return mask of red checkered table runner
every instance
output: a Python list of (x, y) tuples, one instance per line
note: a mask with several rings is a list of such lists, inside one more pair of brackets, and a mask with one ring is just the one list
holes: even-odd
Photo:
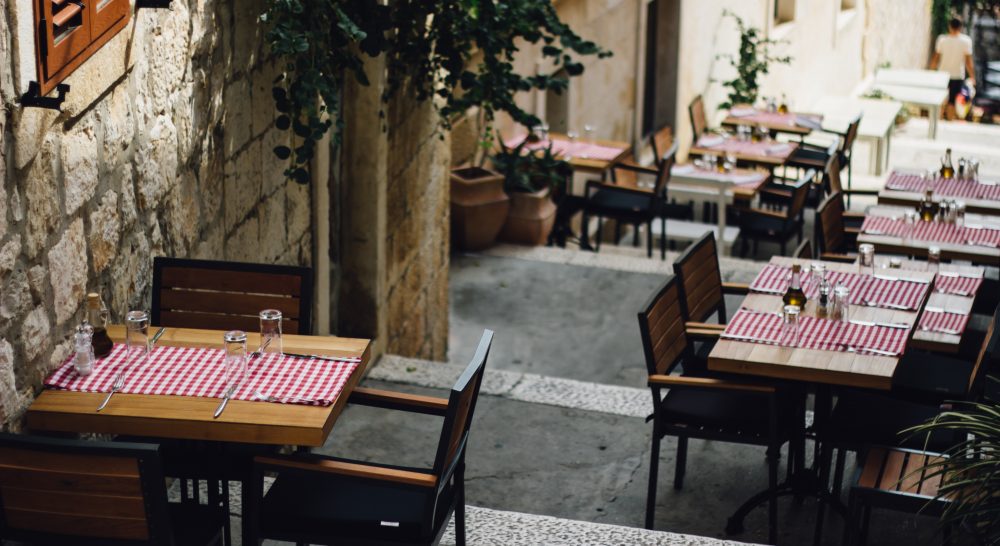
[[(531, 151), (547, 149), (551, 143), (553, 154), (560, 155), (564, 157), (583, 158), (604, 161), (610, 161), (619, 157), (625, 149), (578, 141), (574, 142), (560, 139), (544, 140), (526, 144), (524, 149)], [(505, 141), (505, 145), (509, 148), (514, 148), (524, 141), (526, 135)]]
[(741, 154), (747, 156), (763, 156), (781, 159), (787, 159), (795, 149), (795, 145), (776, 141), (745, 141), (734, 137), (717, 140), (717, 137), (702, 137), (696, 145), (721, 153), (728, 153)]
[(925, 331), (942, 333), (953, 335), (961, 335), (965, 329), (969, 319), (969, 315), (965, 314), (930, 311), (925, 309), (918, 324), (918, 328)]
[(996, 248), (1000, 246), (1000, 230), (984, 228), (972, 228), (955, 224), (935, 221), (931, 222), (920, 221), (912, 224), (905, 221), (883, 216), (866, 216), (861, 229), (863, 233), (873, 235), (884, 235), (926, 241), (963, 245), (970, 245)]
[(847, 351), (849, 346), (862, 353), (867, 349), (890, 352), (898, 355), (903, 353), (909, 336), (909, 329), (883, 327), (805, 316), (800, 317), (798, 340), (796, 341), (784, 326), (784, 319), (778, 313), (768, 313), (741, 309), (729, 321), (722, 337), (738, 341), (742, 341), (829, 351)]
[(954, 294), (964, 296), (975, 296), (983, 283), (983, 278), (979, 277), (963, 276), (959, 275), (953, 276), (937, 274), (935, 278), (934, 291), (947, 294)]
[(734, 109), (730, 111), (731, 117), (743, 123), (773, 125), (777, 126), (784, 125), (791, 127), (808, 127), (817, 129), (821, 126), (822, 116), (805, 114), (771, 112), (754, 109), (750, 114), (738, 109)]
[[(842, 284), (847, 287), (851, 296), (851, 304), (888, 308), (904, 308), (910, 310), (917, 310), (922, 302), (928, 287), (925, 283), (886, 279), (840, 271), (826, 271), (826, 278), (832, 287)], [(791, 270), (787, 267), (770, 264), (766, 265), (750, 285), (750, 291), (780, 295), (785, 294)], [(799, 282), (809, 299), (818, 297), (819, 279), (803, 272)]]
[[(147, 363), (126, 361), (126, 345), (116, 344), (111, 354), (97, 362), (92, 373), (82, 378), (75, 370), (70, 359), (48, 377), (45, 386), (79, 392), (109, 392), (119, 370), (124, 370), (125, 384), (121, 392), (131, 394), (170, 395), (201, 397), (222, 397), (226, 387), (223, 350), (219, 349), (158, 346), (153, 348)], [(266, 396), (273, 396), (280, 402), (327, 406), (336, 400), (347, 381), (360, 363), (360, 359), (348, 359), (304, 358), (270, 354), (253, 359), (248, 365), (248, 379), (240, 384), (232, 398), (236, 400), (255, 400), (254, 389)]]
[(941, 196), (971, 199), (1000, 200), (1000, 185), (993, 181), (979, 180), (981, 181), (966, 180), (954, 178), (948, 179), (938, 176), (930, 180), (924, 180), (920, 174), (908, 173), (895, 171), (890, 174), (885, 187), (891, 190), (915, 192), (924, 192), (928, 187), (932, 188), (935, 194)]

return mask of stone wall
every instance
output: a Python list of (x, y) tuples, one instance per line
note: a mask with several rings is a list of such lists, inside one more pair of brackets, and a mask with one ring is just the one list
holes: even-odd
[(275, 115), (270, 90), (276, 72), (275, 63), (266, 58), (257, 16), (262, 10), (263, 0), (174, 0), (171, 10), (140, 10), (123, 31), (67, 80), (71, 88), (63, 113), (15, 105), (17, 91), (27, 83), (15, 80), (17, 54), (33, 37), (12, 31), (30, 15), (6, 0), (0, 0), (0, 95), (5, 109), (0, 113), (0, 327), (0, 425), (15, 428), (45, 375), (70, 354), (69, 334), (83, 316), (82, 302), (87, 291), (99, 291), (118, 321), (128, 309), (149, 307), (152, 257), (159, 255), (307, 265), (312, 260), (310, 188), (287, 182), (270, 150), (287, 135), (272, 129)]

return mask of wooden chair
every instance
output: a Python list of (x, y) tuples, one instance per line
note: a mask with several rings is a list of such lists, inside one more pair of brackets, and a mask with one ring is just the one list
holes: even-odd
[(811, 241), (808, 239), (804, 239), (796, 248), (793, 252), (793, 257), (798, 259), (809, 260), (814, 259), (814, 255)]
[(842, 193), (836, 192), (826, 197), (816, 210), (815, 225), (815, 238), (821, 259), (825, 260), (851, 263), (855, 262), (855, 256), (848, 254), (848, 250), (853, 247), (860, 229), (846, 227), (845, 218), (855, 216), (845, 211)]
[(797, 235), (799, 243), (802, 239), (802, 231), (804, 223), (804, 208), (815, 172), (811, 170), (796, 182), (785, 186), (789, 194), (787, 199), (780, 203), (772, 202), (772, 206), (778, 204), (780, 208), (768, 209), (750, 207), (738, 209), (739, 220), (743, 242), (743, 255), (745, 255), (749, 245), (749, 241), (753, 241), (753, 252), (756, 253), (759, 239), (778, 240), (782, 255), (786, 254), (787, 242)]
[(258, 312), (271, 308), (283, 311), (283, 332), (297, 334), (311, 334), (312, 298), (313, 285), (311, 268), (300, 267), (156, 257), (153, 264), (153, 277), (151, 319), (153, 325), (227, 330), (240, 329), (247, 331), (259, 331)]
[[(591, 216), (596, 216), (601, 220), (608, 218), (616, 221), (616, 242), (620, 237), (620, 225), (625, 224), (634, 226), (635, 231), (635, 243), (638, 244), (638, 228), (644, 224), (647, 228), (647, 253), (651, 258), (653, 249), (652, 221), (661, 220), (662, 233), (666, 233), (666, 218), (693, 218), (693, 212), (690, 206), (674, 204), (667, 202), (667, 188), (675, 158), (678, 144), (674, 143), (661, 159), (656, 170), (656, 179), (653, 189), (649, 191), (593, 180), (587, 182), (585, 191), (586, 205), (584, 209), (583, 228), (585, 232)], [(661, 258), (665, 260), (666, 250), (666, 237), (661, 237)], [(602, 222), (598, 221), (598, 247), (602, 236)], [(633, 169), (624, 165), (618, 165), (615, 169)], [(645, 172), (649, 172), (643, 167), (638, 167)]]
[[(849, 496), (848, 517), (845, 528), (844, 545), (864, 544), (867, 538), (871, 508), (881, 508), (915, 515), (919, 514), (934, 517), (941, 517), (950, 501), (938, 496), (942, 480), (942, 476), (926, 469), (928, 465), (939, 465), (946, 456), (935, 453), (903, 448), (872, 447), (867, 450), (859, 467)], [(949, 529), (945, 528), (945, 544), (949, 544)]]
[(229, 516), (216, 506), (169, 504), (157, 445), (97, 442), (16, 435), (3, 433), (0, 437), (0, 539), (43, 545), (106, 546), (197, 546), (221, 544), (223, 525)]
[(853, 146), (857, 136), (862, 116), (860, 114), (850, 122), (845, 132), (823, 131), (839, 136), (838, 142), (830, 147), (805, 143), (801, 143), (798, 149), (793, 153), (785, 164), (790, 167), (797, 167), (801, 169), (811, 169), (820, 170), (824, 168), (830, 157), (835, 155), (838, 159), (838, 164), (842, 169), (845, 165), (848, 170), (848, 195), (851, 194)]
[[(741, 283), (722, 282), (718, 251), (714, 233), (709, 232), (690, 245), (685, 250), (675, 261), (673, 265), (674, 274), (678, 280), (681, 295), (682, 313), (692, 321), (687, 324), (688, 328), (706, 329), (723, 329), (727, 320), (725, 301), (725, 294), (744, 295), (749, 294), (749, 286)], [(718, 324), (705, 324), (713, 315), (717, 318)]]
[(697, 143), (698, 139), (709, 131), (707, 116), (703, 96), (699, 94), (693, 99), (688, 108), (689, 115), (692, 127), (693, 139), (692, 145)]
[[(452, 389), (449, 400), (369, 389), (356, 389), (349, 402), (403, 411), (441, 416), (444, 421), (432, 469), (409, 468), (314, 455), (301, 455), (278, 457), (258, 457), (255, 461), (249, 516), (257, 529), (248, 544), (259, 544), (262, 538), (313, 544), (437, 544), (454, 512), (456, 544), (465, 545), (465, 502), (464, 479), (466, 450), (470, 428), (494, 332), (486, 330), (473, 358)], [(264, 473), (274, 473), (278, 476), (265, 496), (263, 492)]]
[[(678, 448), (673, 486), (680, 490), (685, 476), (688, 438), (692, 438), (763, 446), (767, 448), (770, 487), (777, 487), (779, 456), (781, 445), (791, 438), (796, 427), (794, 410), (789, 411), (774, 388), (766, 385), (744, 384), (720, 379), (672, 374), (680, 366), (693, 359), (684, 324), (678, 278), (672, 277), (654, 295), (638, 316), (653, 403), (653, 425), (645, 524), (648, 529), (653, 529), (657, 485), (660, 443), (663, 437), (669, 435), (678, 437)], [(772, 494), (769, 499), (769, 534), (771, 543), (775, 541), (777, 526), (777, 498)]]

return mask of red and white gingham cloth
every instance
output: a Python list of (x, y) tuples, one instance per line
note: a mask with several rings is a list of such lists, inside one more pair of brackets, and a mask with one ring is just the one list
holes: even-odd
[(873, 326), (820, 318), (803, 316), (799, 318), (799, 334), (797, 344), (784, 327), (784, 319), (776, 313), (765, 313), (741, 309), (729, 321), (722, 337), (732, 336), (739, 339), (734, 340), (830, 351), (846, 351), (849, 346), (859, 350), (868, 349), (891, 352), (898, 355), (903, 353), (909, 336), (909, 329)]
[[(900, 306), (912, 310), (917, 310), (925, 295), (927, 284), (901, 280), (897, 281), (877, 278), (871, 276), (839, 271), (826, 271), (826, 277), (831, 286), (842, 284), (846, 286), (851, 296), (851, 305), (865, 305), (872, 304), (876, 307), (895, 308)], [(790, 268), (776, 265), (766, 265), (750, 285), (750, 291), (775, 294), (784, 294), (790, 274)], [(818, 297), (818, 280), (802, 273), (800, 284), (809, 299)]]
[(740, 140), (734, 137), (728, 138), (718, 141), (716, 137), (702, 137), (696, 145), (721, 153), (731, 153), (749, 156), (758, 156), (773, 157), (779, 159), (787, 159), (797, 146), (792, 144), (774, 141), (761, 141), (757, 142)]
[(903, 220), (880, 216), (866, 216), (861, 229), (863, 233), (874, 235), (885, 235), (927, 241), (961, 245), (972, 245), (990, 247), (1000, 247), (1000, 230), (983, 228), (975, 229), (959, 225), (942, 222), (918, 222), (910, 224)]
[(822, 116), (805, 114), (787, 113), (769, 112), (755, 109), (752, 114), (742, 115), (736, 115), (742, 112), (730, 113), (734, 118), (739, 119), (741, 123), (771, 125), (776, 126), (785, 125), (790, 127), (803, 126), (807, 123), (816, 126), (818, 129), (822, 121)]
[(950, 334), (956, 331), (959, 336), (965, 329), (969, 319), (969, 315), (954, 313), (945, 313), (925, 310), (918, 324), (918, 328), (922, 330)]
[(890, 190), (917, 192), (924, 192), (928, 187), (932, 188), (934, 193), (941, 196), (971, 199), (1000, 200), (1000, 186), (994, 181), (984, 184), (977, 181), (957, 179), (957, 178), (948, 179), (938, 176), (931, 180), (926, 181), (918, 174), (895, 171), (890, 174), (885, 187)]
[[(584, 158), (605, 161), (610, 161), (619, 157), (625, 150), (621, 148), (606, 146), (579, 141), (572, 142), (567, 140), (556, 139), (554, 140), (544, 140), (526, 144), (523, 148), (530, 151), (547, 149), (551, 143), (553, 154), (565, 157)], [(527, 136), (520, 136), (504, 142), (508, 148), (514, 148), (522, 143)]]
[[(111, 354), (97, 362), (92, 373), (86, 377), (79, 376), (72, 365), (72, 358), (48, 377), (45, 386), (79, 392), (109, 392), (119, 370), (125, 370), (125, 384), (121, 392), (131, 394), (170, 395), (200, 397), (222, 397), (226, 388), (223, 349), (187, 348), (163, 346), (154, 347), (147, 363), (135, 362), (130, 365), (126, 360), (126, 345), (116, 343)], [(265, 396), (274, 396), (281, 402), (328, 406), (336, 400), (347, 381), (359, 365), (361, 359), (330, 360), (271, 354), (253, 359), (248, 365), (249, 377), (237, 389), (231, 399), (238, 400), (258, 400), (252, 395), (255, 389)]]
[(983, 277), (951, 276), (943, 276), (939, 274), (935, 276), (934, 289), (937, 292), (967, 296), (975, 296), (983, 282)]

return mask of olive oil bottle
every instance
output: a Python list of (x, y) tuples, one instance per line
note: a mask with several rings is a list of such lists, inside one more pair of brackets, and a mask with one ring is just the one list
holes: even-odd
[(924, 197), (920, 203), (918, 210), (922, 221), (929, 222), (933, 221), (937, 213), (938, 208), (933, 199), (933, 190), (929, 188), (925, 192)]
[(791, 273), (786, 291), (783, 297), (783, 301), (784, 305), (793, 305), (803, 309), (807, 301), (806, 295), (801, 287), (801, 268), (799, 264), (792, 264)]
[(942, 178), (946, 179), (950, 179), (954, 177), (955, 173), (954, 166), (952, 160), (952, 152), (951, 148), (947, 148), (945, 156), (942, 159), (942, 166), (940, 172)]

